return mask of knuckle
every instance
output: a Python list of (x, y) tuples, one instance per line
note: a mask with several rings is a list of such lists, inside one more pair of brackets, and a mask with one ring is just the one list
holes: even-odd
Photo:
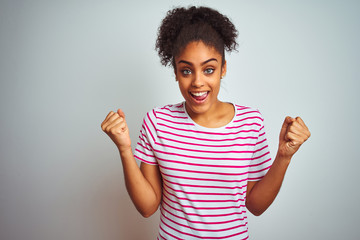
[(111, 128), (110, 131), (110, 133), (114, 135), (120, 132), (119, 131), (117, 128)]
[(106, 127), (105, 130), (106, 133), (108, 133), (112, 130), (111, 129), (110, 127)]
[(106, 126), (105, 123), (103, 123), (101, 124), (101, 128), (104, 132), (106, 130)]

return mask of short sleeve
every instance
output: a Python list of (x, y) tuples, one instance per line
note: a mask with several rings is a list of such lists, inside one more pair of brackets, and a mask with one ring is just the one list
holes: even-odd
[(259, 114), (259, 124), (260, 124), (258, 132), (258, 137), (256, 143), (254, 147), (254, 153), (253, 153), (249, 168), (249, 172), (248, 179), (250, 181), (258, 181), (262, 179), (270, 168), (272, 164), (272, 159), (271, 159), (269, 147), (267, 141), (263, 119), (260, 113)]
[(139, 160), (145, 163), (153, 165), (157, 165), (158, 164), (154, 153), (153, 148), (155, 144), (156, 134), (156, 119), (155, 112), (154, 110), (147, 113), (143, 120), (143, 123), (140, 132), (138, 141), (135, 148), (134, 157)]

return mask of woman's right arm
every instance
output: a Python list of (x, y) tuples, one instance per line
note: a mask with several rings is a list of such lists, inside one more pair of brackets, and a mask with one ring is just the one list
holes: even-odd
[(126, 122), (124, 113), (119, 109), (116, 114), (114, 111), (109, 113), (101, 125), (102, 129), (113, 141), (118, 148), (122, 162), (126, 187), (129, 194), (137, 210), (145, 217), (150, 217), (158, 208), (161, 201), (162, 189), (162, 181), (158, 166), (142, 163), (141, 164), (140, 169), (135, 159), (131, 147), (131, 142), (128, 128)]

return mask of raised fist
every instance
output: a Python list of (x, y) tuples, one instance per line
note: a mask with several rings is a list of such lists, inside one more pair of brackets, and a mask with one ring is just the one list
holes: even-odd
[(121, 109), (119, 109), (116, 113), (112, 111), (108, 114), (103, 122), (102, 121), (101, 127), (104, 132), (109, 136), (116, 145), (120, 151), (131, 148), (131, 141), (127, 124), (126, 125), (125, 115)]
[(293, 118), (289, 117), (286, 117), (283, 124), (280, 132), (279, 141), (279, 145), (278, 154), (279, 154), (284, 157), (290, 157), (290, 159), (293, 155), (300, 147), (310, 136), (310, 132), (304, 122), (300, 117)]

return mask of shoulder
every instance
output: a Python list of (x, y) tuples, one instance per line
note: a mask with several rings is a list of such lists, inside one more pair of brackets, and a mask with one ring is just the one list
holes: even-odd
[(166, 105), (162, 107), (156, 107), (151, 110), (147, 112), (143, 120), (143, 123), (142, 128), (146, 131), (151, 133), (153, 137), (155, 136), (161, 124), (162, 125), (166, 124), (169, 122), (173, 122), (179, 120), (181, 121), (181, 118), (186, 118), (186, 117), (182, 102), (178, 104), (172, 104)]
[(235, 108), (235, 118), (234, 120), (238, 122), (245, 122), (249, 123), (249, 122), (261, 124), (262, 125), (264, 120), (262, 115), (260, 111), (256, 108), (241, 105), (237, 104), (233, 104)]
[(156, 107), (151, 110), (148, 112), (147, 113), (147, 117), (149, 117), (153, 119), (162, 118), (166, 116), (167, 117), (176, 117), (183, 116), (185, 113), (184, 107), (183, 103), (179, 103), (175, 104), (170, 104), (160, 107)]
[(245, 106), (237, 104), (233, 104), (235, 108), (237, 115), (249, 115), (261, 117), (262, 115), (259, 109), (253, 107)]
[(184, 108), (183, 102), (181, 103), (174, 104), (170, 104), (160, 107), (156, 107), (147, 112), (144, 119), (145, 121), (149, 121), (157, 122), (158, 119), (171, 118), (181, 118), (185, 117), (186, 114)]

